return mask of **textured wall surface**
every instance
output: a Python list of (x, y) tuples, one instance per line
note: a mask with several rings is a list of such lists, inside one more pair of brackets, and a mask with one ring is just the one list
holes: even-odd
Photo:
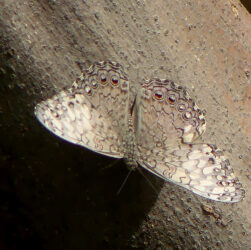
[[(27, 1), (1, 0), (0, 5), (0, 187), (1, 198), (0, 217), (0, 249), (15, 249), (23, 245), (27, 249), (120, 249), (124, 248), (163, 249), (247, 249), (251, 244), (251, 200), (250, 196), (251, 170), (250, 160), (251, 130), (251, 81), (251, 28), (250, 15), (238, 1), (223, 0), (217, 1), (129, 0), (109, 1), (71, 1), (67, 0)], [(56, 138), (40, 125), (33, 114), (35, 104), (52, 95), (62, 88), (70, 85), (82, 70), (94, 62), (113, 59), (123, 65), (135, 87), (144, 79), (155, 77), (168, 78), (188, 88), (190, 94), (202, 109), (206, 110), (207, 130), (201, 140), (215, 144), (224, 150), (246, 191), (246, 198), (238, 204), (224, 204), (204, 199), (170, 183), (165, 183), (148, 173), (144, 172), (157, 189), (157, 195), (140, 173), (133, 173), (119, 195), (115, 195), (128, 171), (123, 162), (117, 162), (115, 166), (105, 169), (114, 161)]]

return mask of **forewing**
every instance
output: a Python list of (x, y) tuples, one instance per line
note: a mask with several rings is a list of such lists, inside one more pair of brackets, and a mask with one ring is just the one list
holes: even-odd
[(99, 153), (117, 158), (122, 158), (124, 154), (121, 149), (123, 133), (126, 129), (127, 124), (128, 104), (128, 96), (129, 86), (127, 78), (122, 68), (118, 63), (106, 62), (101, 62), (93, 65), (87, 70), (83, 72), (81, 76), (74, 82), (71, 88), (62, 91), (51, 98), (38, 104), (35, 109), (35, 114), (39, 121), (48, 129), (59, 137), (72, 143), (80, 145)]
[(168, 148), (174, 147), (180, 144), (181, 142), (190, 143), (197, 139), (205, 130), (206, 125), (203, 113), (189, 96), (186, 90), (182, 87), (177, 85), (171, 81), (167, 80), (153, 79), (143, 84), (141, 88), (140, 93), (137, 98), (136, 111), (134, 114), (136, 127), (136, 140), (138, 145), (147, 145), (154, 148), (156, 143), (164, 146)]
[(223, 202), (237, 202), (243, 199), (244, 195), (244, 191), (238, 179), (234, 175), (228, 160), (224, 157), (221, 151), (214, 146), (207, 144), (182, 144), (171, 152), (166, 150), (163, 148), (158, 148), (148, 151), (148, 153), (139, 160), (140, 165), (165, 180), (170, 181), (206, 198)]

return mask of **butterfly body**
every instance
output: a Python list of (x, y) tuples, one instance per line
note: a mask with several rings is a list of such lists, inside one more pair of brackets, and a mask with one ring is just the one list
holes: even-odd
[(124, 154), (123, 158), (126, 164), (130, 170), (135, 170), (138, 166), (137, 157), (138, 159), (137, 154), (136, 147), (137, 147), (136, 143), (136, 139), (135, 130), (132, 122), (132, 118), (131, 114), (129, 114), (128, 123), (128, 127), (127, 132), (124, 136), (123, 141), (124, 141), (123, 145), (122, 150)]
[(55, 96), (37, 105), (35, 111), (36, 116), (45, 127), (58, 136), (70, 142), (87, 148), (101, 154), (116, 158), (124, 158), (128, 166), (132, 169), (136, 169), (139, 165), (163, 179), (179, 185), (199, 195), (213, 200), (227, 202), (238, 202), (244, 197), (244, 192), (238, 180), (234, 175), (229, 162), (224, 156), (222, 152), (212, 145), (205, 143), (195, 143), (195, 140), (201, 136), (205, 130), (206, 126), (204, 115), (187, 93), (186, 89), (168, 80), (163, 80), (156, 78), (145, 82), (141, 85), (136, 94), (132, 92), (127, 76), (120, 64), (111, 62), (100, 62), (93, 65), (80, 76), (69, 89), (61, 91)]

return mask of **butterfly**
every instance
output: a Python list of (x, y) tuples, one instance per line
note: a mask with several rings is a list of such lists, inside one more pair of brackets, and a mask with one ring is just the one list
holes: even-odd
[(135, 93), (122, 66), (118, 63), (108, 61), (95, 63), (78, 77), (70, 88), (62, 90), (53, 97), (38, 104), (35, 108), (35, 114), (39, 121), (50, 131), (59, 137), (71, 143), (79, 145), (101, 154), (115, 158), (123, 158), (130, 169), (136, 169), (139, 165), (152, 173), (165, 180), (180, 185), (196, 194), (212, 200), (226, 202), (237, 202), (243, 199), (245, 193), (238, 179), (234, 176), (232, 168), (229, 162), (217, 147), (206, 143), (195, 143), (195, 140), (201, 136), (205, 130), (206, 126), (204, 114), (190, 97), (185, 88), (176, 84), (172, 81), (155, 78), (144, 82)]

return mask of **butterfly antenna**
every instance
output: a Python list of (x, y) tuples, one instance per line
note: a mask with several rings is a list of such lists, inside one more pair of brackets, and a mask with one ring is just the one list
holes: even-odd
[(98, 170), (100, 171), (100, 172), (113, 167), (118, 163), (119, 160), (120, 162), (120, 159), (116, 159), (114, 160), (109, 164), (105, 166)]
[(130, 171), (128, 173), (121, 186), (117, 192), (117, 195), (119, 195), (122, 189), (127, 181), (129, 177), (129, 176), (133, 170), (131, 168)]
[(158, 196), (158, 192), (156, 188), (149, 179), (143, 172), (141, 168), (139, 167), (137, 168), (140, 173), (145, 179), (147, 182), (153, 189)]

